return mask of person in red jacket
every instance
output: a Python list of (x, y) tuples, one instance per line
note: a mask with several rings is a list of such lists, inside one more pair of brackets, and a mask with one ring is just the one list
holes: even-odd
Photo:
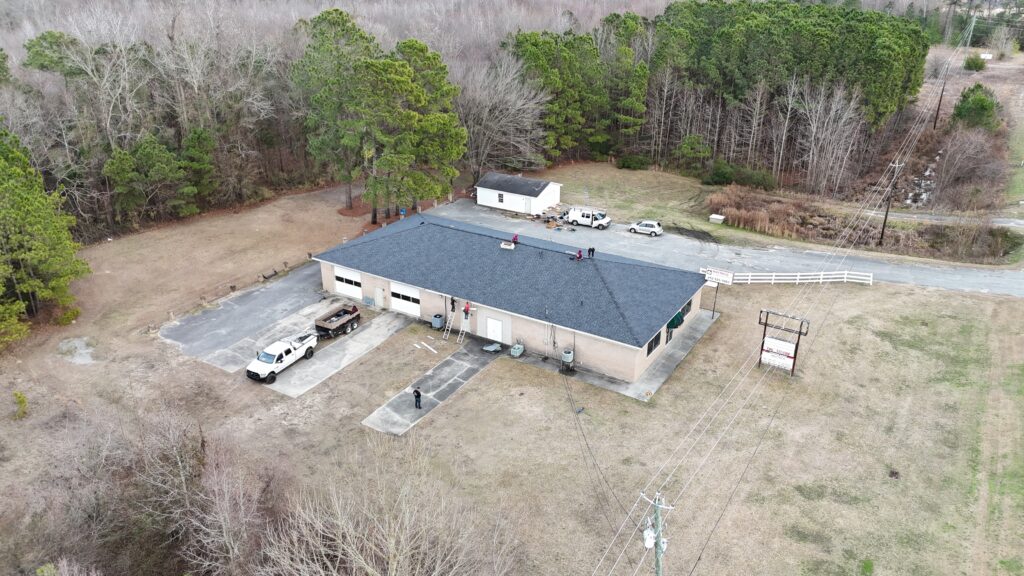
[(467, 301), (464, 306), (464, 317), (467, 321), (469, 319), (470, 311), (470, 303)]

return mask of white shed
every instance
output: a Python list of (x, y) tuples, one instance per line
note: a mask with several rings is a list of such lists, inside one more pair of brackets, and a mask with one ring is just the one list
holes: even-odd
[(479, 205), (502, 209), (526, 214), (537, 215), (560, 202), (560, 190), (561, 184), (557, 183), (491, 172), (483, 176), (476, 184), (476, 197)]

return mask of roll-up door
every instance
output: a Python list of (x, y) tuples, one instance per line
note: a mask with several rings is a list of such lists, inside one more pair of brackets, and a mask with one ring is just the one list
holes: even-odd
[(391, 308), (396, 311), (411, 315), (419, 318), (421, 314), (420, 303), (420, 292), (418, 288), (394, 282), (391, 282)]
[(335, 281), (335, 291), (341, 294), (357, 300), (362, 300), (361, 274), (353, 270), (337, 266), (334, 267)]

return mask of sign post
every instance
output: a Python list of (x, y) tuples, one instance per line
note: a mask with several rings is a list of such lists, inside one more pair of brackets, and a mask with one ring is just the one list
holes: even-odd
[(718, 289), (720, 284), (732, 285), (733, 281), (733, 272), (714, 268), (702, 268), (701, 270), (705, 275), (706, 280), (708, 284), (713, 284), (715, 291), (712, 313), (712, 319), (714, 319), (716, 314)]
[[(758, 363), (759, 368), (763, 362), (772, 366), (789, 370), (792, 377), (795, 373), (796, 361), (801, 337), (807, 335), (809, 327), (809, 321), (805, 319), (775, 311), (763, 309), (759, 313), (759, 324), (764, 327), (761, 346), (761, 350)], [(767, 336), (767, 328), (779, 330), (797, 335), (795, 343)], [(786, 319), (798, 321), (798, 326), (794, 328), (787, 325)], [(772, 315), (783, 318), (782, 323), (772, 322)]]

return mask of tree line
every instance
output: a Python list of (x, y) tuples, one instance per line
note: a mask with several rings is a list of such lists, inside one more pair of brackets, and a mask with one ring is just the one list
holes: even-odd
[(928, 45), (919, 24), (882, 13), (819, 5), (802, 5), (779, 1), (761, 3), (712, 1), (708, 2), (675, 2), (652, 21), (630, 14), (609, 16), (591, 33), (526, 32), (518, 34), (506, 45), (526, 63), (528, 75), (553, 95), (544, 118), (547, 158), (640, 155), (645, 161), (665, 165), (708, 164), (715, 159), (769, 171), (776, 179), (789, 175), (813, 193), (836, 193), (868, 164), (867, 145), (896, 114), (911, 102), (922, 84)]
[(111, 18), (89, 28), (45, 31), (26, 40), (19, 62), (0, 56), (0, 114), (22, 140), (52, 191), (60, 185), (65, 206), (76, 218), (75, 237), (89, 241), (160, 220), (260, 199), (268, 188), (304, 185), (326, 180), (343, 182), (350, 202), (354, 183), (365, 181), (366, 200), (385, 210), (443, 194), (461, 168), (475, 179), (487, 168), (528, 169), (565, 159), (633, 156), (665, 166), (697, 165), (707, 169), (716, 160), (768, 171), (777, 179), (799, 181), (811, 192), (837, 192), (866, 165), (875, 135), (912, 99), (921, 84), (927, 43), (917, 22), (883, 13), (820, 4), (677, 1), (652, 18), (628, 12), (607, 15), (590, 31), (570, 14), (561, 20), (565, 31), (522, 31), (494, 40), (493, 50), (472, 61), (436, 37), (430, 41), (460, 55), (452, 71), (441, 53), (414, 39), (401, 39), (387, 49), (344, 10), (330, 10), (263, 39), (244, 36), (214, 14), (167, 12), (155, 35)]

